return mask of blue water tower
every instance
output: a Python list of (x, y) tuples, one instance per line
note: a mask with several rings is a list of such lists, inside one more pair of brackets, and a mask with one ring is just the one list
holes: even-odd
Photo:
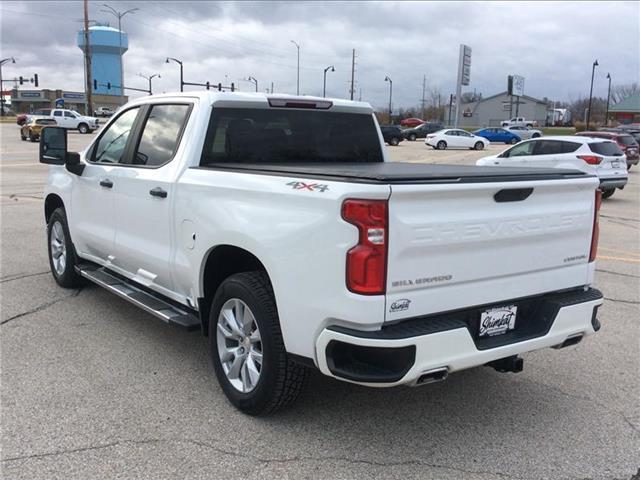
[[(97, 94), (118, 96), (123, 95), (121, 89), (121, 57), (128, 49), (128, 38), (126, 33), (120, 31), (116, 28), (98, 25), (89, 28), (89, 40), (91, 59), (92, 79), (98, 81), (98, 88), (91, 91)], [(85, 47), (85, 42), (84, 31), (80, 30), (77, 36), (77, 44), (84, 53)], [(111, 89), (107, 88), (107, 83), (111, 83)]]

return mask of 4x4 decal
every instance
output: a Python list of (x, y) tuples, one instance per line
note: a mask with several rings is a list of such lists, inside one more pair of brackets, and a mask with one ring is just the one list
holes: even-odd
[(304, 190), (324, 192), (328, 190), (329, 186), (325, 184), (309, 183), (298, 181), (293, 181), (286, 184), (286, 185), (290, 186), (295, 190)]

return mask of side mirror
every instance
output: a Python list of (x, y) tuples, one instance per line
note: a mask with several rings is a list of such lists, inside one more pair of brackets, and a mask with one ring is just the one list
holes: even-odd
[(66, 129), (59, 127), (44, 127), (41, 132), (39, 159), (40, 163), (55, 165), (65, 165), (68, 171), (77, 175), (82, 175), (85, 165), (81, 163), (79, 152), (67, 152), (67, 133)]
[(66, 129), (59, 127), (46, 127), (42, 129), (40, 137), (39, 154), (39, 159), (40, 163), (54, 165), (63, 165), (66, 163), (67, 149), (67, 134)]

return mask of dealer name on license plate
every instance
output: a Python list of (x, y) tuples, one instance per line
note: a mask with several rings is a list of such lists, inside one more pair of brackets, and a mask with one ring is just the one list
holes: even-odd
[(515, 328), (517, 309), (517, 305), (511, 305), (509, 306), (497, 307), (486, 310), (481, 313), (479, 329), (479, 337), (501, 335)]

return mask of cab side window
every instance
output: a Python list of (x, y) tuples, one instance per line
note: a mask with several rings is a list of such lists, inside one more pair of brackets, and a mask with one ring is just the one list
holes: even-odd
[(191, 106), (187, 104), (174, 104), (170, 105), (153, 105), (145, 122), (140, 140), (132, 161), (133, 165), (159, 166), (169, 162), (173, 157), (178, 147), (180, 138), (190, 111)]
[(126, 111), (115, 120), (103, 133), (93, 150), (92, 161), (100, 163), (116, 164), (122, 162), (125, 149), (132, 128), (139, 111), (139, 106)]
[(534, 155), (551, 155), (556, 154), (563, 153), (562, 142), (554, 140), (539, 140), (534, 150)]
[(63, 116), (63, 112), (59, 110), (55, 110), (53, 113), (53, 115), (57, 117), (61, 117)]

